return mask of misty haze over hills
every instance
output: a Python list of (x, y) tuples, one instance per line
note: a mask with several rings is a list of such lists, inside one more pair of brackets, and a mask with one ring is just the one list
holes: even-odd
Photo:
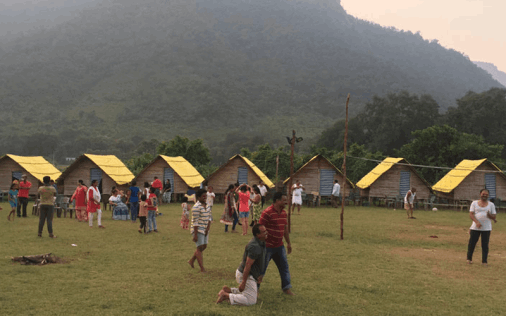
[(100, 0), (38, 0), (33, 1), (21, 0), (3, 0), (0, 4), (0, 36), (3, 40), (14, 38), (25, 33), (33, 32), (42, 28), (47, 28), (70, 20), (74, 18), (79, 14), (79, 10), (91, 6)]
[[(294, 127), (307, 139), (318, 137), (322, 130), (344, 115), (344, 102), (347, 94), (352, 93), (351, 111), (356, 114), (373, 96), (406, 90), (412, 93), (432, 95), (444, 111), (470, 90), (481, 92), (500, 85), (492, 76), (458, 52), (444, 48), (435, 41), (424, 40), (419, 34), (383, 27), (349, 16), (337, 1), (325, 0), (221, 0), (161, 0), (131, 1), (103, 0), (91, 1), (54, 1), (62, 12), (78, 12), (65, 22), (58, 22), (56, 10), (49, 10), (54, 17), (52, 26), (0, 43), (0, 108), (5, 114), (0, 119), (0, 132), (4, 136), (0, 147), (3, 152), (23, 151), (23, 138), (41, 130), (51, 135), (61, 155), (73, 157), (84, 151), (107, 150), (107, 144), (121, 140), (126, 148), (133, 147), (145, 138), (169, 139), (177, 135), (203, 138), (212, 148), (214, 157), (227, 157), (243, 146), (262, 143), (285, 144), (285, 137)], [(86, 142), (79, 140), (84, 135), (93, 140)], [(42, 0), (37, 12), (44, 11)], [(0, 14), (7, 15), (3, 6)]]
[(495, 65), (491, 63), (474, 61), (474, 63), (480, 67), (481, 68), (485, 70), (492, 75), (492, 77), (500, 83), (505, 87), (506, 87), (506, 73), (499, 70)]

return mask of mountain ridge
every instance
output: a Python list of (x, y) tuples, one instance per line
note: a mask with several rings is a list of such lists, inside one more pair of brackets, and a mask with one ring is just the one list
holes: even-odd
[[(407, 90), (413, 93), (433, 95), (443, 111), (469, 90), (483, 91), (500, 84), (459, 52), (443, 48), (437, 42), (424, 40), (419, 34), (383, 27), (349, 16), (338, 1), (278, 0), (237, 1), (171, 0), (148, 0), (144, 2), (107, 0), (83, 11), (75, 19), (31, 35), (20, 37), (2, 46), (3, 53), (0, 57), (0, 109), (7, 110), (0, 131), (7, 138), (29, 130), (48, 129), (61, 140), (61, 151), (72, 157), (90, 148), (80, 148), (68, 136), (84, 133), (107, 139), (123, 139), (133, 147), (140, 134), (147, 138), (169, 139), (176, 135), (204, 138), (210, 146), (216, 148), (214, 154), (223, 159), (240, 149), (240, 140), (257, 139), (283, 145), (283, 136), (296, 126), (305, 139), (316, 138), (324, 128), (343, 116), (345, 95), (351, 93), (351, 114), (355, 113), (375, 95)], [(6, 151), (14, 146), (5, 141), (1, 144)], [(62, 127), (57, 122), (67, 122)]]

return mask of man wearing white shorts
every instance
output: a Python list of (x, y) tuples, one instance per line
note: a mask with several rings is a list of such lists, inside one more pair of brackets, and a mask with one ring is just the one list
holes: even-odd
[(260, 224), (253, 225), (253, 232), (254, 238), (252, 238), (245, 248), (242, 261), (236, 272), (236, 280), (239, 284), (239, 288), (229, 288), (228, 286), (224, 286), (218, 295), (218, 299), (216, 303), (220, 303), (226, 300), (230, 302), (231, 305), (237, 305), (248, 306), (256, 304), (258, 295), (258, 289), (257, 284), (261, 284), (265, 268), (266, 248), (265, 240), (267, 236), (267, 232), (266, 227)]
[(292, 214), (294, 214), (294, 205), (297, 205), (298, 213), (300, 216), (300, 210), (302, 203), (302, 197), (301, 195), (303, 190), (305, 190), (304, 186), (300, 183), (300, 180), (296, 180), (296, 182), (293, 186), (292, 191)]

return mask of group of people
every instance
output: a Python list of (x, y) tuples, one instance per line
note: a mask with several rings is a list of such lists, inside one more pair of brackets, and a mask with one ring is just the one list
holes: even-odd
[(228, 232), (228, 226), (232, 225), (231, 233), (236, 233), (235, 229), (237, 224), (242, 225), (242, 235), (247, 235), (248, 221), (251, 213), (251, 221), (250, 226), (254, 226), (258, 222), (265, 202), (265, 198), (268, 190), (262, 180), (258, 185), (254, 185), (251, 187), (246, 184), (230, 184), (224, 195), (225, 209), (219, 221), (225, 225), (225, 232)]
[[(115, 220), (131, 220), (133, 224), (137, 222), (138, 217), (140, 222), (139, 232), (142, 233), (158, 232), (156, 218), (161, 193), (166, 193), (168, 190), (162, 190), (161, 181), (156, 176), (151, 184), (145, 181), (143, 191), (138, 187), (136, 181), (132, 181), (130, 186), (126, 194), (114, 186), (108, 201), (112, 208), (112, 218)], [(101, 204), (100, 206), (102, 196), (97, 186), (99, 181), (94, 179), (88, 189), (82, 180), (78, 180), (78, 185), (69, 202), (75, 201), (76, 218), (81, 222), (88, 221), (90, 227), (93, 227), (93, 214), (97, 212), (98, 228), (106, 228), (101, 224), (102, 213)], [(168, 186), (170, 192), (170, 183)]]
[[(285, 294), (294, 295), (291, 290), (291, 281), (287, 257), (292, 251), (288, 229), (287, 214), (284, 209), (287, 204), (287, 196), (280, 192), (275, 193), (273, 197), (273, 204), (262, 211), (262, 202), (260, 190), (252, 188), (245, 184), (235, 186), (230, 185), (225, 196), (225, 210), (220, 221), (228, 225), (232, 224), (233, 216), (236, 210), (235, 193), (239, 196), (239, 212), (242, 208), (249, 212), (248, 202), (258, 203), (260, 213), (257, 220), (253, 226), (253, 237), (246, 246), (241, 264), (236, 271), (236, 280), (239, 285), (236, 289), (225, 286), (219, 291), (217, 303), (228, 301), (234, 305), (252, 305), (256, 303), (261, 282), (271, 259), (276, 263), (281, 279), (281, 288)], [(212, 214), (211, 207), (207, 204), (208, 198), (207, 189), (199, 189), (195, 194), (196, 203), (192, 206), (191, 227), (192, 239), (196, 247), (188, 263), (194, 269), (196, 260), (201, 272), (205, 272), (203, 253), (207, 247), (209, 238), (209, 233), (212, 221)], [(249, 194), (252, 190), (257, 197), (253, 197)], [(247, 225), (247, 220), (243, 221), (243, 227)], [(244, 215), (239, 218), (248, 219)], [(286, 250), (284, 244), (283, 239), (286, 243)]]

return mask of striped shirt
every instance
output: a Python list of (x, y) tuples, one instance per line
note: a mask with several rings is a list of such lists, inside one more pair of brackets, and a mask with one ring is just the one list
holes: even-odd
[(266, 248), (275, 248), (283, 246), (284, 229), (287, 224), (287, 214), (283, 209), (279, 214), (272, 205), (263, 211), (260, 218), (259, 223), (260, 224), (265, 226), (268, 234), (266, 241)]
[(198, 233), (200, 233), (205, 234), (209, 221), (210, 221), (211, 211), (210, 207), (206, 207), (206, 208), (199, 202), (198, 202), (193, 206), (192, 210), (191, 233), (193, 233), (194, 229), (194, 227), (198, 227)]

